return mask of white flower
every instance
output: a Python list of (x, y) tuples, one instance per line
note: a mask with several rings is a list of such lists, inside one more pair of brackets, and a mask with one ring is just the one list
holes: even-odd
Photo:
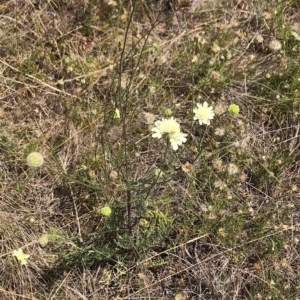
[(155, 122), (155, 126), (151, 131), (153, 132), (152, 137), (157, 138), (162, 138), (163, 134), (167, 134), (172, 147), (175, 151), (177, 150), (179, 146), (186, 142), (186, 138), (187, 134), (182, 133), (180, 129), (180, 124), (172, 117), (168, 119), (163, 118), (160, 122), (160, 120)]
[(207, 101), (202, 104), (197, 103), (197, 109), (196, 107), (193, 111), (195, 115), (194, 118), (194, 120), (199, 120), (199, 124), (201, 125), (204, 124), (209, 125), (211, 120), (213, 119), (214, 115), (213, 107), (208, 105)]
[(168, 119), (163, 118), (160, 122), (160, 120), (155, 122), (154, 125), (156, 126), (151, 130), (155, 133), (152, 134), (152, 137), (157, 138), (161, 138), (163, 134), (168, 134), (169, 136), (175, 134), (180, 133), (180, 126), (178, 122), (172, 117)]
[(11, 255), (16, 257), (19, 262), (20, 260), (21, 265), (23, 265), (27, 264), (27, 259), (31, 256), (27, 254), (24, 254), (22, 249), (20, 247), (18, 250), (14, 250)]
[(172, 147), (174, 151), (178, 150), (178, 146), (180, 146), (184, 143), (185, 143), (187, 139), (186, 138), (187, 134), (185, 134), (181, 132), (177, 133), (176, 133), (169, 136), (170, 138), (170, 142)]

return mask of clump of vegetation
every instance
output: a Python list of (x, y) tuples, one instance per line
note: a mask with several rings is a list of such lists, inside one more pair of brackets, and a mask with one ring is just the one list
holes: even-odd
[(176, 3), (135, 1), (42, 1), (12, 2), (0, 6), (1, 98), (1, 210), (0, 234), (2, 242), (0, 293), (3, 299), (129, 299), (137, 298), (162, 299), (292, 299), (299, 297), (299, 154), (299, 80), (300, 28), (297, 22), (299, 6), (298, 1), (197, 1)]

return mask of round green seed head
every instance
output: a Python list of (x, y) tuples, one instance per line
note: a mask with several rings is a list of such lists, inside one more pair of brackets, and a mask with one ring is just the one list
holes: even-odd
[(111, 215), (111, 211), (112, 212), (110, 207), (108, 206), (104, 206), (106, 207), (101, 208), (101, 214), (104, 216), (109, 217)]
[(155, 41), (152, 45), (153, 48), (157, 50), (159, 46), (158, 45)]
[(42, 234), (38, 241), (41, 247), (45, 247), (48, 243), (49, 241), (48, 234)]
[(27, 159), (27, 164), (31, 167), (38, 167), (42, 166), (44, 162), (44, 158), (43, 158), (42, 154), (41, 154), (37, 152), (33, 152), (28, 155), (26, 161)]
[(240, 110), (239, 106), (235, 104), (231, 104), (230, 106), (229, 104), (228, 111), (231, 115), (238, 115)]
[(171, 116), (172, 114), (172, 110), (169, 108), (165, 110), (165, 115), (167, 116)]

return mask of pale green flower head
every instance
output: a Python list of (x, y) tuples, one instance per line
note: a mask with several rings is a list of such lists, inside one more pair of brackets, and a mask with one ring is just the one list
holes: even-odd
[(154, 173), (156, 173), (154, 174), (158, 177), (162, 177), (164, 174), (162, 170), (158, 168), (157, 168)]
[(31, 167), (39, 167), (43, 165), (44, 164), (44, 160), (43, 155), (38, 152), (31, 152), (27, 157), (26, 162), (27, 160), (27, 164)]
[(112, 211), (110, 207), (108, 206), (106, 206), (100, 209), (102, 210), (100, 211), (103, 216), (108, 217), (110, 216)]
[(120, 118), (120, 112), (118, 108), (116, 108), (114, 112), (114, 118), (116, 119)]
[(239, 106), (235, 104), (231, 104), (230, 106), (229, 104), (228, 111), (231, 115), (238, 115), (240, 110)]
[(148, 223), (150, 222), (145, 219), (141, 219), (139, 222), (139, 225), (143, 227), (148, 228), (150, 224)]
[(38, 241), (41, 247), (44, 247), (48, 244), (49, 240), (49, 235), (47, 234), (42, 234)]
[(158, 45), (155, 41), (152, 45), (152, 47), (156, 50), (160, 47)]
[(16, 257), (19, 262), (20, 260), (21, 265), (26, 265), (27, 263), (27, 259), (31, 256), (27, 254), (24, 254), (23, 250), (20, 247), (18, 250), (14, 250), (11, 255)]
[(166, 116), (171, 116), (172, 115), (172, 111), (169, 107), (168, 109), (166, 109), (164, 113), (165, 113)]

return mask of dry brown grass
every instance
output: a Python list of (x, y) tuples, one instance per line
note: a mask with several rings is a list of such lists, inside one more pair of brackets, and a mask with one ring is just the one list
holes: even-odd
[[(1, 105), (0, 158), (1, 165), (0, 230), (0, 299), (71, 299), (206, 299), (282, 299), (293, 300), (300, 299), (299, 186), (299, 76), (300, 32), (299, 3), (295, 1), (204, 1), (200, 7), (199, 1), (153, 1), (62, 1), (25, 1), (0, 3), (0, 79)], [(155, 120), (165, 117), (167, 108), (180, 123), (182, 130), (189, 135), (187, 143), (176, 152), (166, 149), (164, 140), (152, 139), (150, 130)], [(214, 106), (216, 115), (210, 126), (200, 126), (192, 121), (192, 107), (203, 100)], [(33, 169), (26, 165), (26, 157), (32, 150), (44, 154), (45, 163), (41, 168)], [(11, 253), (18, 248), (31, 255), (26, 266), (21, 265)], [(239, 105), (241, 113), (234, 118), (227, 113), (227, 106), (232, 103)], [(111, 206), (113, 214), (105, 219), (98, 211), (105, 205)], [(283, 49), (272, 50), (269, 43), (280, 40)], [(49, 243), (41, 247), (39, 240), (42, 234), (48, 234)], [(237, 165), (238, 174), (228, 175), (229, 164)], [(114, 119), (115, 108), (120, 109), (121, 119)], [(160, 178), (155, 174), (158, 168), (164, 173)]]

